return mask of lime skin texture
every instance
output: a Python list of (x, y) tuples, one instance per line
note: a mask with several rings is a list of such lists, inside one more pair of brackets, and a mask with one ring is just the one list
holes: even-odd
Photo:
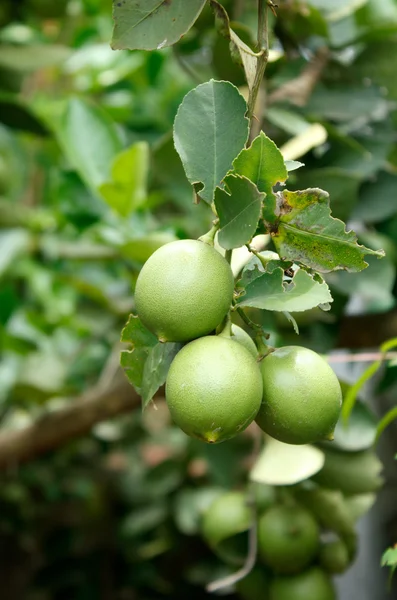
[(306, 348), (294, 346), (288, 346), (274, 350), (259, 363), (263, 379), (264, 392), (263, 401), (256, 420), (260, 427), (272, 437), (282, 442), (290, 444), (306, 444), (325, 439), (332, 439), (334, 429), (339, 417), (342, 403), (342, 392), (337, 378), (330, 366), (320, 355)]
[(199, 240), (179, 240), (164, 245), (151, 255), (144, 265), (138, 277), (135, 290), (135, 301), (137, 313), (144, 325), (164, 342), (186, 342), (210, 333), (222, 322), (231, 305), (234, 287), (234, 279), (229, 263), (211, 246)]
[(257, 358), (258, 352), (257, 348), (253, 340), (246, 331), (237, 325), (233, 323), (231, 329), (232, 334), (231, 339), (241, 344), (252, 354), (254, 358)]
[(336, 595), (331, 580), (320, 568), (314, 567), (313, 568), (293, 576), (275, 578), (271, 584), (270, 596), (270, 600), (336, 600)]
[(172, 362), (166, 381), (166, 399), (173, 421), (187, 434), (209, 443), (221, 442), (231, 438), (243, 430), (253, 421), (260, 407), (262, 396), (262, 380), (257, 362), (247, 349), (229, 337), (217, 336), (206, 336), (185, 345)]
[(277, 573), (291, 574), (299, 572), (310, 565), (318, 553), (320, 546), (320, 533), (318, 524), (310, 512), (304, 508), (297, 506), (276, 505), (268, 509), (259, 520), (258, 527), (258, 542), (259, 554), (264, 564)]

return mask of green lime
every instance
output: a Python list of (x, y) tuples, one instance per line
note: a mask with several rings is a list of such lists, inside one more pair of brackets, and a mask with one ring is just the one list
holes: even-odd
[(316, 353), (304, 347), (288, 346), (276, 350), (264, 358), (260, 364), (264, 387), (264, 398), (256, 420), (259, 425), (263, 430), (274, 438), (285, 443), (294, 444), (308, 444), (331, 436), (339, 417), (342, 401), (341, 389), (337, 378), (333, 371), (326, 361)]
[(299, 506), (289, 506), (280, 505), (269, 508), (258, 521), (258, 542), (259, 554), (264, 564), (279, 573), (296, 573), (309, 565), (318, 553), (320, 541), (319, 536), (319, 526), (309, 511)]
[(258, 355), (258, 351), (256, 346), (254, 342), (248, 333), (243, 329), (237, 325), (232, 324), (232, 340), (239, 342), (242, 345), (252, 354), (255, 359), (256, 359)]
[(239, 564), (243, 562), (248, 550), (248, 539), (247, 532), (251, 525), (252, 519), (252, 513), (247, 503), (247, 497), (241, 492), (236, 491), (226, 493), (215, 499), (204, 513), (202, 525), (202, 533), (209, 546), (225, 561)]
[(270, 600), (336, 600), (336, 595), (330, 578), (319, 568), (315, 567), (293, 576), (285, 577), (279, 577), (272, 581), (271, 587)]
[(254, 419), (260, 406), (262, 394), (262, 383), (258, 364), (246, 348), (228, 338), (220, 336), (207, 336), (187, 344), (177, 355), (171, 365), (166, 382), (166, 399), (173, 421), (187, 434), (210, 443), (221, 442), (234, 436), (245, 429)]
[(376, 491), (383, 485), (383, 477), (381, 476), (382, 464), (373, 450), (368, 450), (357, 452), (345, 452), (329, 450), (325, 450), (325, 462), (323, 468), (312, 478), (318, 483), (325, 488), (341, 490), (344, 494), (351, 495), (365, 494)]
[(236, 589), (240, 597), (244, 600), (269, 600), (269, 592), (270, 576), (263, 567), (254, 567), (254, 569), (244, 578), (236, 584)]
[(340, 540), (336, 540), (324, 544), (320, 547), (319, 560), (322, 567), (325, 571), (331, 574), (336, 574), (343, 573), (348, 567), (350, 563), (349, 553), (345, 544)]
[(135, 302), (138, 315), (146, 327), (158, 336), (161, 341), (188, 341), (210, 333), (221, 323), (228, 311), (232, 301), (234, 285), (233, 274), (227, 261), (211, 246), (201, 241), (193, 240), (179, 240), (164, 245), (154, 252), (144, 265), (138, 277), (135, 292)]

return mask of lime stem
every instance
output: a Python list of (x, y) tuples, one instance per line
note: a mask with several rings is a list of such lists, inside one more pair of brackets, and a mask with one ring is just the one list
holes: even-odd
[(218, 219), (213, 222), (213, 226), (211, 228), (207, 233), (202, 236), (201, 235), (198, 239), (203, 242), (209, 245), (214, 246), (214, 241), (217, 230), (218, 232), (219, 226), (219, 221)]

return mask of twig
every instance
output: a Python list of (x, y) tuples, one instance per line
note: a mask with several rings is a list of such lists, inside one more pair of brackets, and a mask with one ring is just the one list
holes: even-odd
[(246, 324), (246, 325), (256, 333), (260, 331), (262, 331), (262, 327), (259, 325), (255, 323), (249, 318), (241, 307), (236, 308), (236, 310), (241, 318)]
[(96, 386), (86, 393), (70, 402), (66, 407), (45, 414), (31, 425), (23, 429), (3, 432), (0, 436), (0, 468), (14, 467), (24, 461), (31, 460), (44, 453), (55, 449), (65, 444), (72, 439), (86, 434), (95, 424), (123, 413), (128, 412), (140, 406), (141, 400), (124, 376), (120, 372), (120, 380), (114, 383), (110, 389), (103, 390)]
[(320, 78), (329, 58), (329, 50), (325, 47), (321, 47), (317, 52), (309, 63), (298, 76), (282, 85), (269, 95), (267, 99), (267, 104), (272, 104), (286, 100), (297, 106), (305, 106), (307, 103), (316, 85)]
[(258, 0), (258, 48), (259, 54), (256, 60), (257, 60), (256, 71), (253, 85), (249, 93), (247, 114), (251, 122), (251, 127), (253, 121), (256, 102), (267, 64), (269, 55), (268, 42), (268, 0)]
[(384, 360), (397, 359), (397, 352), (379, 353), (381, 352), (366, 352), (368, 353), (345, 354), (327, 355), (327, 361), (331, 363), (339, 363), (370, 362), (380, 360)]
[(231, 586), (247, 576), (251, 571), (255, 565), (257, 552), (257, 518), (255, 504), (252, 498), (250, 501), (252, 500), (252, 524), (249, 531), (248, 548), (248, 553), (243, 567), (236, 572), (230, 575), (215, 581), (207, 585), (206, 590), (211, 593), (218, 591), (221, 589)]

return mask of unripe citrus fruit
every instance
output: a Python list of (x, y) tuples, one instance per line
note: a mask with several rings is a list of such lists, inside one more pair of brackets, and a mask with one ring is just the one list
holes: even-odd
[(341, 490), (343, 493), (352, 495), (363, 494), (377, 491), (381, 486), (383, 482), (383, 477), (381, 476), (382, 464), (373, 450), (369, 450), (357, 452), (345, 452), (329, 450), (325, 450), (325, 462), (323, 468), (312, 478), (325, 488)]
[(232, 334), (231, 339), (238, 342), (242, 345), (252, 354), (255, 359), (257, 358), (258, 352), (257, 348), (254, 342), (247, 332), (243, 329), (237, 325), (232, 324), (231, 330)]
[(229, 338), (221, 336), (207, 336), (187, 344), (177, 355), (171, 365), (166, 382), (166, 399), (173, 421), (187, 434), (210, 443), (220, 442), (230, 438), (246, 428), (254, 419), (260, 406), (262, 394), (262, 383), (258, 364), (246, 348)]
[(243, 579), (236, 583), (236, 589), (240, 597), (244, 600), (269, 600), (269, 591), (270, 577), (263, 567), (254, 567), (254, 569)]
[[(222, 495), (214, 500), (210, 505), (204, 514), (202, 525), (202, 532), (204, 538), (215, 553), (228, 562), (238, 563), (243, 562), (248, 550), (248, 537), (245, 532), (250, 528), (252, 519), (252, 514), (247, 502), (246, 496), (241, 492), (234, 491)], [(241, 538), (242, 533), (246, 534)]]
[(287, 506), (279, 505), (268, 509), (258, 521), (258, 545), (260, 557), (264, 563), (278, 573), (295, 573), (300, 571), (311, 563), (318, 552), (320, 543), (319, 534), (319, 526), (311, 514), (304, 508), (297, 506)]
[(188, 341), (209, 333), (219, 325), (227, 313), (232, 301), (234, 285), (233, 274), (227, 261), (211, 246), (201, 241), (193, 240), (179, 240), (165, 245), (154, 252), (144, 265), (138, 277), (135, 292), (135, 301), (138, 314), (145, 326), (159, 337), (160, 341)]
[(342, 401), (341, 389), (337, 378), (333, 371), (326, 361), (316, 353), (308, 349), (294, 346), (287, 346), (276, 350), (264, 358), (260, 364), (264, 387), (264, 395), (262, 404), (256, 420), (259, 425), (263, 430), (274, 438), (285, 443), (294, 444), (305, 444), (314, 442), (328, 437), (332, 434), (339, 417)]
[(336, 600), (335, 590), (329, 577), (319, 568), (313, 568), (302, 573), (293, 576), (276, 578), (271, 585), (270, 600)]
[(344, 543), (340, 540), (336, 540), (331, 542), (326, 543), (321, 546), (319, 556), (319, 560), (322, 567), (325, 571), (331, 574), (336, 574), (343, 573), (348, 568), (350, 561), (348, 549)]

